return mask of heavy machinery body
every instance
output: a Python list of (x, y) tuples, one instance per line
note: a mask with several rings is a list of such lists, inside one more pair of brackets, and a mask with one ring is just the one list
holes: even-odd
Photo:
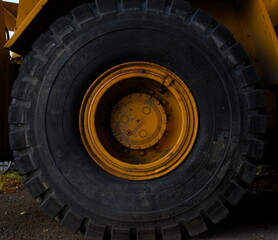
[[(236, 41), (243, 45), (249, 56), (251, 64), (254, 65), (261, 81), (256, 86), (264, 90), (266, 100), (264, 113), (268, 118), (268, 132), (266, 136), (266, 148), (264, 159), (277, 156), (277, 150), (273, 148), (273, 141), (277, 139), (277, 100), (278, 68), (278, 0), (211, 0), (207, 1), (201, 0), (188, 0), (193, 7), (203, 9), (215, 18), (217, 22), (225, 26), (233, 35)], [(4, 48), (0, 49), (0, 57), (1, 97), (0, 101), (1, 111), (1, 137), (1, 159), (10, 158), (10, 151), (8, 145), (8, 106), (10, 102), (10, 91), (17, 71), (16, 67), (11, 66), (10, 61), (20, 63), (31, 50), (36, 39), (48, 30), (52, 23), (71, 12), (75, 8), (82, 4), (92, 2), (84, 0), (31, 0), (20, 0), (18, 4), (0, 1), (0, 25), (1, 35), (0, 43)], [(109, 72), (120, 78), (117, 67), (127, 75), (130, 68), (139, 68), (154, 69), (156, 76), (169, 75), (179, 83), (184, 92), (191, 92), (182, 84), (182, 80), (173, 73), (155, 64), (137, 62), (134, 67), (131, 62), (110, 69), (98, 78), (95, 82), (109, 82), (114, 80), (106, 76)], [(156, 167), (143, 177), (138, 173), (125, 177), (126, 172), (132, 172), (132, 168), (121, 170), (127, 166), (120, 163), (120, 170), (100, 161), (99, 165), (108, 172), (118, 177), (130, 180), (154, 179), (158, 176), (152, 172), (159, 171), (161, 166)], [(91, 85), (83, 100), (81, 111), (90, 121), (95, 122), (88, 116), (88, 111), (98, 111), (92, 105), (99, 104), (98, 100), (89, 100), (95, 86)], [(80, 116), (80, 131), (85, 147), (93, 159), (95, 155), (93, 145), (87, 138), (86, 133), (95, 134), (82, 123), (82, 116)], [(129, 99), (133, 99), (141, 104), (147, 99), (147, 95), (137, 97), (132, 93), (121, 99), (117, 104), (129, 104)], [(126, 153), (135, 149), (146, 149), (145, 144), (132, 145), (128, 142), (122, 142), (121, 136), (114, 135), (116, 139), (129, 149)], [(193, 133), (188, 139), (189, 152), (193, 146), (197, 133), (198, 123), (197, 119), (191, 126)], [(185, 110), (191, 107), (196, 108), (194, 99), (190, 99), (190, 93), (187, 99), (189, 105), (184, 107), (184, 112), (189, 111), (190, 118), (198, 118), (195, 110)], [(164, 110), (158, 107), (155, 111), (159, 115), (153, 116), (153, 120), (167, 119)], [(174, 158), (172, 167), (164, 173), (157, 175), (161, 177), (176, 168), (180, 162)], [(134, 71), (133, 77), (151, 78), (156, 81), (154, 76), (144, 76)], [(125, 5), (125, 1), (114, 1), (115, 6), (120, 6), (119, 9)], [(161, 138), (157, 137), (148, 143), (151, 148)], [(7, 31), (15, 31), (11, 38), (7, 38)], [(118, 114), (112, 115), (111, 119), (121, 113), (114, 107), (113, 111)], [(177, 99), (182, 96), (172, 90)], [(118, 127), (111, 124), (112, 131)], [(144, 150), (140, 152), (142, 157), (146, 154)], [(189, 235), (195, 235), (194, 231), (189, 231)], [(146, 1), (139, 1), (142, 7)], [(132, 107), (136, 108), (138, 103), (133, 103)], [(168, 88), (171, 83), (164, 82)], [(128, 121), (126, 115), (122, 121)], [(168, 1), (170, 7), (173, 1)], [(100, 87), (105, 89), (105, 83)], [(139, 171), (148, 171), (143, 168)], [(164, 129), (161, 134), (166, 134)], [(100, 94), (106, 95), (106, 91)], [(143, 114), (149, 114), (147, 110)], [(185, 157), (190, 153), (184, 153)], [(181, 229), (184, 224), (180, 223)], [(167, 1), (162, 1), (167, 5)]]

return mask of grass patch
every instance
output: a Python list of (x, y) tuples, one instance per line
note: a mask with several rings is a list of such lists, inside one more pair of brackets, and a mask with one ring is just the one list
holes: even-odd
[(10, 172), (4, 175), (0, 175), (0, 194), (5, 194), (14, 192), (22, 188), (23, 185), (22, 178), (17, 172)]

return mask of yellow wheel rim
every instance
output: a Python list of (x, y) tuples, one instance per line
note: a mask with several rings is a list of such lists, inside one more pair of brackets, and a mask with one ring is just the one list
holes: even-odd
[(183, 80), (170, 70), (159, 65), (147, 62), (129, 62), (114, 67), (108, 70), (96, 79), (89, 88), (83, 99), (79, 116), (79, 127), (83, 143), (92, 160), (109, 173), (121, 178), (131, 180), (146, 180), (158, 178), (170, 172), (179, 166), (189, 154), (195, 142), (198, 129), (198, 113), (196, 104), (193, 96)]

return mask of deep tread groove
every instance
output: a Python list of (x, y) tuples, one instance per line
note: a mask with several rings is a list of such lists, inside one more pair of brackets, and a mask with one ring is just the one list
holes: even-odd
[(191, 236), (189, 234), (188, 229), (187, 231), (185, 220), (180, 220), (179, 223), (180, 230), (181, 234), (182, 240), (187, 240), (191, 238)]
[(90, 219), (88, 218), (84, 218), (80, 225), (79, 232), (84, 235), (86, 234), (90, 221)]
[(56, 216), (55, 217), (56, 220), (61, 223), (61, 222), (64, 218), (70, 211), (71, 210), (69, 206), (68, 205), (64, 205), (60, 210)]
[(155, 227), (155, 236), (156, 240), (163, 240), (163, 232), (161, 227)]
[(124, 12), (124, 7), (123, 0), (117, 0), (116, 3), (116, 9), (119, 14), (123, 14)]
[(101, 17), (100, 11), (98, 7), (97, 1), (96, 0), (92, 1), (90, 4), (89, 2), (89, 7), (90, 7), (94, 15), (95, 19), (100, 19)]
[(105, 227), (105, 228), (103, 240), (112, 240), (112, 226), (108, 225)]
[(213, 225), (213, 223), (208, 214), (203, 208), (199, 213), (202, 218), (203, 218), (204, 222), (208, 229)]
[(163, 10), (163, 15), (165, 16), (169, 16), (171, 12), (173, 4), (173, 0), (165, 0)]
[(130, 231), (130, 240), (138, 240), (138, 233), (137, 228), (131, 228)]
[(148, 0), (140, 0), (140, 9), (142, 12), (146, 12), (148, 7)]

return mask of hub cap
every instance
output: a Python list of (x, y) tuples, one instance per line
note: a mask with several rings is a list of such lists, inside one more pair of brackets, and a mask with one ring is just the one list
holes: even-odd
[(143, 62), (129, 62), (111, 68), (96, 79), (85, 94), (81, 107), (79, 118), (79, 124), (82, 141), (93, 161), (106, 171), (118, 177), (130, 180), (146, 180), (158, 178), (177, 168), (186, 158), (190, 152), (196, 139), (198, 127), (198, 115), (195, 101), (190, 91), (182, 79), (168, 69), (153, 63)]
[(112, 111), (111, 118), (111, 126), (112, 132), (116, 139), (123, 145), (129, 148), (134, 149), (145, 149), (154, 146), (163, 136), (165, 132), (166, 126), (166, 115), (164, 110), (160, 103), (156, 99), (149, 95), (140, 93), (134, 93), (124, 97), (118, 102), (116, 104)]

